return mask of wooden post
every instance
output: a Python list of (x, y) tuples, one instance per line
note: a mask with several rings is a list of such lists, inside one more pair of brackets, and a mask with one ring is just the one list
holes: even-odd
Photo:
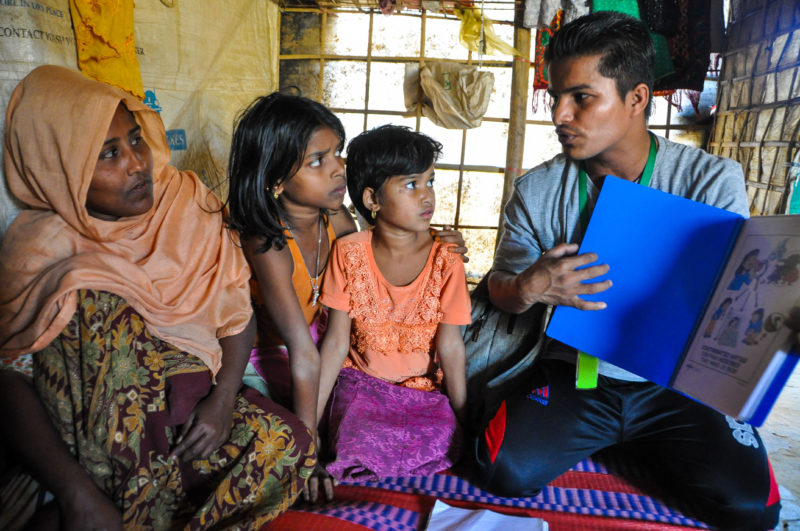
[(504, 182), (496, 243), (500, 241), (503, 229), (502, 223), (503, 217), (503, 210), (512, 193), (515, 179), (524, 172), (523, 161), (527, 112), (527, 100), (529, 84), (531, 37), (531, 30), (523, 27), (524, 2), (516, 3), (514, 41), (514, 47), (523, 55), (514, 57), (512, 68), (512, 82), (506, 163), (504, 174)]

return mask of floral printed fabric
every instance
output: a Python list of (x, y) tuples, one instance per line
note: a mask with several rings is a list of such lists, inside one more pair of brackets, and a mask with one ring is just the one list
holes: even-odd
[(33, 354), (24, 354), (18, 356), (6, 358), (7, 357), (0, 357), (0, 370), (14, 370), (30, 378), (33, 374)]
[(124, 528), (173, 529), (205, 529), (214, 528), (257, 529), (281, 513), (295, 500), (315, 465), (315, 451), (308, 432), (298, 418), (249, 388), (237, 397), (230, 439), (206, 460), (170, 463), (166, 459), (184, 420), (211, 388), (210, 370), (197, 358), (178, 350), (148, 333), (142, 319), (123, 299), (105, 292), (79, 290), (78, 309), (70, 323), (48, 347), (34, 355), (34, 382), (57, 430), (77, 459), (122, 511)]

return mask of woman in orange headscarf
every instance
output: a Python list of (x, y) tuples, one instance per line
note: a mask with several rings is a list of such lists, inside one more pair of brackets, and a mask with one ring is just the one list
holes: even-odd
[(5, 144), (5, 170), (10, 191), (27, 206), (8, 230), (0, 254), (0, 357), (33, 353), (33, 382), (41, 403), (26, 382), (4, 373), (0, 382), (5, 442), (27, 468), (56, 497), (62, 522), (89, 527), (200, 528), (237, 525), (255, 529), (292, 504), (316, 462), (308, 431), (295, 416), (253, 391), (239, 391), (254, 334), (248, 288), (249, 270), (235, 237), (224, 228), (219, 202), (194, 174), (168, 166), (169, 152), (161, 119), (138, 100), (121, 91), (57, 66), (34, 69), (16, 88), (8, 105)]

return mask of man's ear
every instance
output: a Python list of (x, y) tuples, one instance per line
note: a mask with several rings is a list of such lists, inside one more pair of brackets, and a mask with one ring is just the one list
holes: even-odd
[(367, 209), (371, 211), (376, 212), (380, 209), (380, 204), (378, 199), (378, 193), (371, 187), (366, 187), (362, 194), (362, 201), (364, 205)]
[(651, 95), (650, 90), (645, 83), (638, 83), (628, 94), (628, 101), (631, 106), (632, 116), (635, 116), (639, 114), (644, 114), (650, 101)]

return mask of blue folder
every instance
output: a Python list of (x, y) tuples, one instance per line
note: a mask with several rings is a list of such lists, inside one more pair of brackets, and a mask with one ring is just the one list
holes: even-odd
[(613, 285), (607, 292), (582, 297), (588, 300), (605, 301), (608, 307), (600, 311), (583, 311), (568, 307), (557, 306), (547, 331), (549, 336), (661, 385), (668, 386), (709, 299), (744, 218), (743, 216), (608, 175), (605, 180), (579, 252), (596, 252), (600, 262), (611, 266), (608, 274), (595, 280), (612, 279)]

